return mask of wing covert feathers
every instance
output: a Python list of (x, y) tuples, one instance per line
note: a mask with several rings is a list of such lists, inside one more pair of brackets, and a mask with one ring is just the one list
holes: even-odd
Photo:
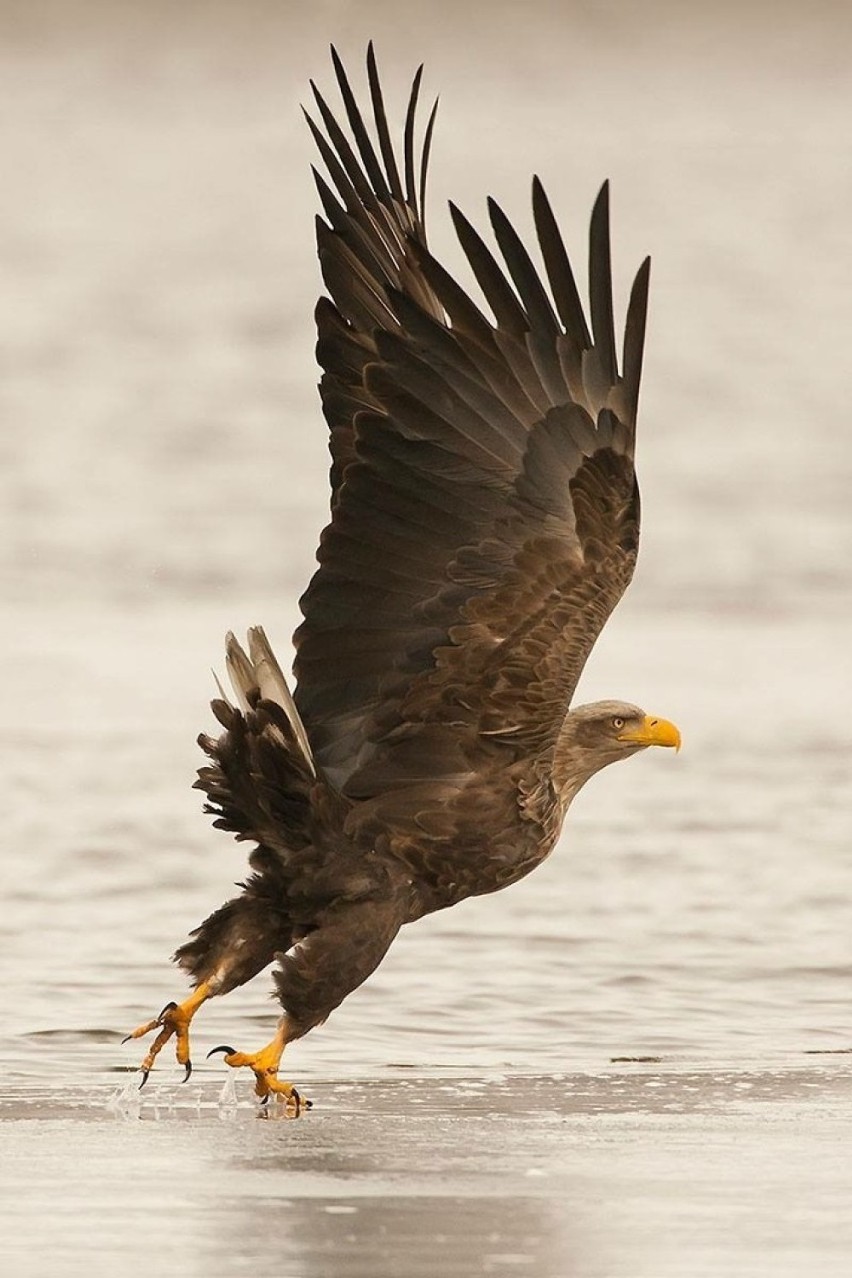
[(607, 184), (595, 200), (589, 235), (589, 311), (585, 314), (570, 259), (541, 181), (532, 180), (532, 208), (543, 273), (502, 208), (488, 200), (495, 253), (459, 208), (449, 206), (459, 243), (486, 302), (483, 310), (429, 251), (425, 228), (425, 185), (435, 109), (421, 133), (417, 119), (423, 69), (414, 76), (404, 118), (401, 154), (395, 150), (372, 45), (367, 51), (367, 112), (363, 111), (336, 51), (331, 53), (347, 129), (313, 85), (318, 121), (308, 120), (328, 177), (315, 174), (324, 216), (317, 219), (317, 249), (328, 295), (316, 306), (321, 389), (331, 448), (331, 520), (320, 541), (318, 570), (301, 600), (304, 621), (297, 632), (295, 705), (261, 631), (246, 655), (229, 643), (228, 669), (242, 699), (249, 699), (249, 666), (261, 696), (280, 706), (303, 766), (312, 760), (347, 794), (363, 798), (477, 772), (486, 756), (527, 757), (552, 750), (587, 655), (632, 575), (638, 542), (639, 510), (633, 460), (650, 263), (641, 266), (630, 295), (619, 371), (613, 310)]

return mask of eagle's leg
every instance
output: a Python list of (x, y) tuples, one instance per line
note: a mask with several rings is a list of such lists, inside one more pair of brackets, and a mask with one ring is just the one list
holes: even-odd
[(201, 924), (178, 950), (173, 958), (192, 976), (194, 991), (180, 1003), (170, 1002), (157, 1017), (139, 1026), (122, 1041), (139, 1038), (152, 1031), (159, 1030), (140, 1067), (144, 1087), (157, 1055), (171, 1038), (175, 1036), (177, 1061), (185, 1068), (185, 1082), (192, 1070), (189, 1036), (189, 1025), (196, 1012), (208, 998), (227, 993), (250, 980), (272, 961), (282, 935), (289, 936), (289, 928), (263, 894), (265, 885), (258, 879), (253, 879), (246, 885), (243, 895), (226, 903)]
[(255, 1073), (255, 1092), (264, 1104), (274, 1094), (285, 1098), (288, 1114), (295, 1116), (310, 1105), (292, 1084), (278, 1078), (278, 1069), (285, 1046), (299, 1038), (324, 1021), (335, 1008), (374, 971), (397, 933), (403, 919), (402, 908), (395, 897), (387, 899), (377, 898), (330, 909), (315, 928), (297, 938), (286, 952), (275, 954), (279, 965), (274, 974), (278, 997), (285, 1011), (272, 1041), (257, 1053), (244, 1053), (227, 1046), (216, 1048), (213, 1052), (223, 1052), (226, 1064), (235, 1068), (247, 1066)]
[(293, 1084), (277, 1077), (280, 1061), (288, 1039), (289, 1020), (285, 1014), (279, 1021), (275, 1036), (270, 1043), (254, 1054), (241, 1052), (225, 1045), (212, 1049), (208, 1057), (222, 1051), (225, 1063), (233, 1068), (250, 1067), (255, 1075), (255, 1093), (264, 1105), (268, 1102), (270, 1095), (283, 1096), (287, 1113), (297, 1118), (303, 1108), (308, 1109), (312, 1107), (312, 1102), (302, 1096)]
[(192, 1018), (203, 1003), (218, 992), (218, 988), (221, 983), (215, 976), (208, 980), (202, 981), (181, 1004), (170, 1002), (163, 1009), (159, 1016), (139, 1026), (121, 1041), (125, 1042), (142, 1037), (158, 1027), (159, 1031), (140, 1065), (140, 1070), (143, 1076), (140, 1088), (145, 1085), (156, 1058), (167, 1042), (175, 1035), (176, 1041), (176, 1059), (185, 1069), (184, 1081), (188, 1080), (192, 1071), (190, 1050), (189, 1027)]

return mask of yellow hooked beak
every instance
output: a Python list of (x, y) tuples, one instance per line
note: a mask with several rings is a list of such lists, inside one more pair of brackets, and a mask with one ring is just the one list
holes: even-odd
[(664, 719), (646, 715), (638, 729), (625, 731), (619, 734), (618, 741), (645, 746), (655, 746), (673, 747), (678, 751), (681, 746), (681, 736), (677, 727), (672, 723)]

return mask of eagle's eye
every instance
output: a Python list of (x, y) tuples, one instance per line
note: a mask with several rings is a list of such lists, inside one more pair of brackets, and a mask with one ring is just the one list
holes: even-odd
[(615, 716), (612, 720), (612, 727), (616, 730), (621, 730), (625, 725), (625, 719), (619, 716)]

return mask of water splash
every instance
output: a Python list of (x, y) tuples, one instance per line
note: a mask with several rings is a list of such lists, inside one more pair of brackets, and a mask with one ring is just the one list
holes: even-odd
[(107, 1110), (112, 1113), (119, 1119), (128, 1121), (140, 1118), (143, 1102), (143, 1098), (140, 1092), (138, 1075), (132, 1073), (124, 1085), (111, 1094), (106, 1103)]
[(229, 1070), (219, 1094), (217, 1112), (221, 1122), (233, 1122), (240, 1107), (236, 1086), (236, 1075)]

